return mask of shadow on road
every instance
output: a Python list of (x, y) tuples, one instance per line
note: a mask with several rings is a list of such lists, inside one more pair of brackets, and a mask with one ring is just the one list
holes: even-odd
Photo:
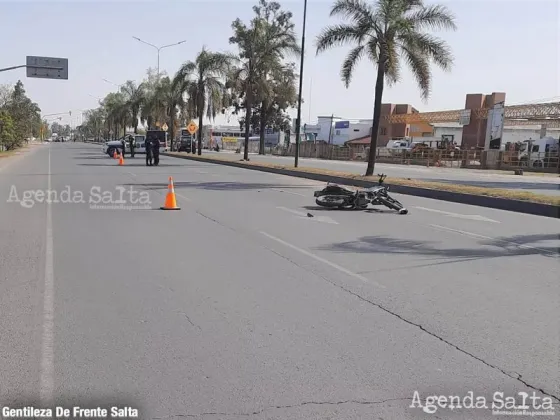
[[(86, 163), (78, 164), (78, 166), (88, 166), (107, 167), (116, 166), (114, 167), (120, 166), (116, 162), (104, 164), (95, 164), (91, 163), (91, 164)], [(146, 167), (145, 163), (126, 163), (126, 160), (124, 166), (133, 167)], [(184, 165), (171, 164), (167, 164), (161, 163), (157, 166), (158, 168), (165, 167), (184, 167)]]
[(470, 186), (513, 190), (517, 189), (534, 190), (560, 190), (560, 184), (550, 183), (526, 182), (498, 182), (486, 181), (464, 180), (429, 179), (421, 179), (424, 181), (466, 185)]
[[(179, 182), (175, 181), (174, 184), (175, 189), (192, 188), (219, 191), (248, 190), (282, 189), (306, 189), (310, 186), (300, 185), (288, 185), (278, 184), (256, 183), (226, 182)], [(128, 186), (142, 186), (148, 189), (156, 189), (167, 188), (167, 183), (145, 183), (141, 184), (124, 184)]]
[(424, 241), (393, 238), (381, 236), (372, 236), (362, 237), (355, 241), (343, 242), (317, 247), (318, 250), (348, 253), (395, 254), (406, 254), (412, 256), (430, 256), (443, 259), (453, 260), (428, 265), (435, 265), (474, 260), (533, 255), (541, 255), (547, 257), (557, 258), (560, 248), (556, 245), (545, 243), (549, 241), (559, 241), (559, 234), (539, 234), (537, 235), (522, 235), (507, 237), (501, 237), (490, 240), (483, 239), (479, 240), (477, 246), (470, 248), (437, 248), (432, 245), (433, 241)]
[(360, 212), (380, 214), (387, 214), (398, 215), (399, 217), (403, 217), (399, 213), (394, 210), (388, 209), (368, 207), (367, 209), (345, 209), (329, 208), (318, 206), (302, 206), (302, 210), (303, 209), (310, 211), (343, 212)]

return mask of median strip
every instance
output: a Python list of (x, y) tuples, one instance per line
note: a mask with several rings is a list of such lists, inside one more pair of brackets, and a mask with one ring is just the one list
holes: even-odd
[[(560, 204), (560, 196), (552, 196), (525, 191), (499, 189), (416, 180), (405, 178), (390, 178), (387, 184), (395, 193), (399, 193), (487, 207), (558, 218), (558, 208)], [(243, 161), (240, 155), (217, 156), (199, 155), (179, 152), (170, 152), (163, 155), (203, 162), (221, 164), (250, 169), (276, 173), (321, 181), (329, 181), (357, 187), (365, 187), (377, 185), (377, 176), (368, 177), (342, 172), (316, 168), (302, 167), (296, 168), (284, 165), (247, 161)]]

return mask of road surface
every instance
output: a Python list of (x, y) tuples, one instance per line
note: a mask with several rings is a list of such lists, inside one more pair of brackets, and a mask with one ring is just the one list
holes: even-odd
[[(416, 165), (403, 165), (378, 163), (374, 166), (376, 173), (385, 172), (389, 177), (408, 178), (427, 181), (460, 184), (480, 187), (530, 191), (536, 194), (553, 195), (560, 195), (560, 177), (556, 174), (544, 174), (519, 176), (496, 171), (486, 171), (471, 169), (425, 167)], [(327, 160), (307, 158), (300, 158), (299, 167), (305, 167), (318, 168), (363, 175), (366, 169), (366, 163), (362, 162)], [(251, 154), (250, 159), (256, 162), (293, 165), (294, 157), (289, 157)], [(213, 154), (220, 156), (228, 156), (234, 159), (239, 159), (240, 155), (222, 151), (218, 153), (204, 150), (204, 153)]]
[[(405, 217), (383, 209), (368, 211), (324, 211), (315, 207), (312, 192), (322, 184), (311, 181), (163, 156), (160, 167), (144, 167), (142, 159), (125, 159), (125, 167), (100, 153), (99, 145), (53, 144), (33, 147), (31, 151), (0, 163), (0, 406), (130, 406), (138, 409), (142, 419), (192, 418), (229, 420), (240, 419), (495, 419), (490, 410), (438, 408), (432, 416), (411, 405), (416, 391), (422, 400), (431, 395), (487, 397), (490, 405), (494, 391), (511, 397), (522, 391), (559, 397), (560, 290), (558, 256), (560, 221), (556, 220), (406, 196), (395, 196), (411, 210)], [(180, 211), (162, 211), (169, 176), (173, 176)], [(30, 190), (60, 194), (47, 203)], [(121, 206), (119, 187), (127, 189)], [(106, 201), (92, 205), (101, 195)]]

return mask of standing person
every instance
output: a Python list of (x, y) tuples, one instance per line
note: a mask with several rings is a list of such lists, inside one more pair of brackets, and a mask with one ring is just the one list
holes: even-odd
[(152, 142), (152, 149), (154, 160), (154, 165), (157, 166), (158, 166), (159, 162), (160, 146), (160, 142), (158, 138), (156, 137), (155, 137)]
[(131, 134), (129, 137), (129, 143), (131, 158), (134, 158), (135, 154), (135, 140), (133, 136)]
[(121, 141), (122, 149), (122, 156), (124, 159), (125, 155), (126, 143), (124, 137)]
[(152, 141), (151, 137), (146, 139), (145, 147), (146, 151), (146, 166), (152, 166), (152, 161), (153, 157), (152, 152)]

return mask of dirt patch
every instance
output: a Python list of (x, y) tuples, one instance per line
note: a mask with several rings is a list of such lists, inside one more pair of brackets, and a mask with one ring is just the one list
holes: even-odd
[[(524, 191), (489, 188), (464, 185), (451, 184), (408, 179), (404, 178), (388, 178), (387, 183), (389, 184), (406, 186), (459, 193), (500, 198), (525, 201), (560, 206), (560, 196), (551, 196)], [(247, 161), (242, 161), (242, 155), (216, 156), (201, 156), (185, 153), (173, 152), (166, 154), (171, 155), (190, 157), (189, 159), (204, 161), (213, 161), (236, 162), (244, 166), (281, 169), (305, 173), (311, 173), (335, 176), (345, 178), (351, 180), (362, 180), (366, 181), (377, 182), (378, 176), (368, 177), (324, 169), (304, 167), (295, 168), (291, 166)]]

